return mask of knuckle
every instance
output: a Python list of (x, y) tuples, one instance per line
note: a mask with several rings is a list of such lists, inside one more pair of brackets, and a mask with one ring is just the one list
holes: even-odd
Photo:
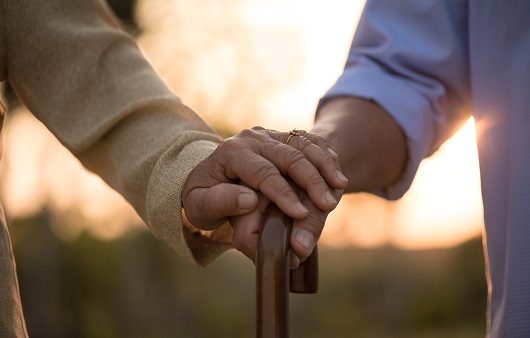
[(326, 148), (329, 147), (328, 142), (322, 136), (314, 134), (309, 133), (305, 136), (308, 138), (315, 144), (322, 148)]
[(305, 136), (307, 133), (308, 135), (307, 131), (300, 129), (296, 129), (296, 130), (300, 135), (301, 136)]
[(219, 156), (220, 155), (230, 155), (236, 148), (236, 152), (239, 147), (240, 149), (239, 142), (237, 142), (237, 139), (235, 136), (226, 139), (220, 143), (217, 147), (214, 152)]
[(313, 144), (309, 139), (303, 136), (299, 136), (297, 140), (297, 147), (296, 147), (299, 151), (304, 152), (307, 148), (312, 146)]
[(287, 159), (288, 158), (287, 153), (294, 148), (284, 146), (286, 145), (280, 142), (274, 142), (272, 145), (272, 153), (277, 154), (281, 154), (283, 157), (283, 159)]
[(294, 166), (301, 165), (301, 166), (305, 165), (306, 158), (302, 151), (296, 149), (292, 149), (291, 151), (285, 153), (285, 160), (291, 165), (289, 166)]
[[(278, 202), (281, 196), (290, 196), (294, 194), (294, 192), (283, 176), (278, 173), (271, 170), (271, 173), (265, 172), (262, 173), (260, 179), (257, 184), (257, 189), (269, 196), (273, 202)], [(276, 171), (278, 169), (273, 169)]]
[(313, 173), (309, 174), (306, 181), (308, 186), (318, 186), (322, 184), (323, 184), (323, 180), (321, 176), (321, 175), (316, 172), (311, 172)]
[(271, 165), (264, 165), (257, 168), (256, 169), (254, 175), (256, 177), (258, 186), (260, 187), (260, 191), (263, 184), (268, 184), (272, 179), (273, 181), (274, 177), (280, 175), (278, 169), (275, 167)]
[[(238, 133), (236, 136), (237, 139), (244, 139), (246, 143), (250, 141), (248, 140), (252, 140), (255, 142), (263, 142), (263, 139), (268, 137), (268, 131), (262, 127), (260, 126), (256, 126), (249, 129), (245, 129)], [(253, 147), (255, 146), (254, 144)]]
[(293, 189), (288, 185), (281, 185), (283, 186), (276, 187), (276, 188), (274, 191), (275, 196), (281, 196), (285, 197), (292, 196), (294, 193)]
[(317, 242), (319, 238), (326, 218), (326, 214), (322, 212), (311, 212), (306, 218), (304, 223), (303, 229), (311, 233), (314, 237)]
[(327, 156), (327, 155), (322, 158), (318, 159), (321, 160), (317, 163), (320, 165), (319, 170), (320, 170), (324, 169), (336, 171), (337, 167), (336, 166), (336, 162), (331, 156)]
[(309, 218), (309, 224), (312, 225), (309, 230), (313, 232), (316, 235), (320, 236), (320, 232), (323, 226), (327, 216), (327, 213), (320, 211), (316, 212), (310, 213)]
[(257, 129), (254, 129), (257, 127), (255, 127), (251, 129), (243, 129), (238, 135), (238, 136), (245, 137), (253, 137), (256, 133)]

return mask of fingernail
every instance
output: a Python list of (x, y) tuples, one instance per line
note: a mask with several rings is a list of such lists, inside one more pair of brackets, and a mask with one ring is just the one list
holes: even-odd
[(295, 241), (303, 247), (309, 250), (313, 249), (314, 245), (314, 235), (310, 232), (304, 229), (299, 229), (295, 236)]
[(241, 209), (252, 209), (255, 207), (256, 203), (256, 195), (248, 192), (241, 192), (238, 197), (238, 207)]
[(306, 214), (310, 211), (300, 202), (298, 202), (296, 206), (300, 213), (305, 214)]
[(343, 173), (337, 170), (336, 173), (337, 178), (342, 182), (348, 182), (348, 180), (346, 176), (342, 174)]
[(337, 201), (329, 191), (326, 191), (324, 195), (325, 198), (328, 203), (333, 204), (337, 204)]
[(328, 152), (331, 156), (333, 159), (337, 159), (338, 158), (338, 154), (330, 148), (328, 148)]

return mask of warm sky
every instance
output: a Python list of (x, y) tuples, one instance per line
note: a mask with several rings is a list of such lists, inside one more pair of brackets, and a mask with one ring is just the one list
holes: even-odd
[[(360, 15), (364, 1), (348, 0), (305, 1), (299, 0), (250, 0), (212, 1), (160, 0), (156, 2), (141, 0), (138, 5), (138, 16), (144, 30), (138, 41), (145, 54), (168, 84), (187, 104), (218, 128), (228, 128), (235, 131), (257, 125), (279, 130), (310, 129), (317, 100), (330, 87), (341, 72), (355, 27)], [(390, 203), (366, 194), (345, 197), (337, 210), (331, 213), (322, 240), (325, 244), (343, 245), (352, 243), (367, 246), (389, 243), (406, 248), (444, 247), (456, 244), (481, 233), (482, 213), (474, 129), (472, 120), (434, 156), (423, 163), (410, 191), (398, 202)], [(111, 238), (121, 234), (128, 224), (137, 220), (123, 200), (92, 175), (86, 174), (76, 161), (49, 135), (45, 128), (27, 114), (14, 115), (9, 122), (1, 174), (2, 183), (0, 191), (7, 212), (14, 216), (32, 213), (47, 202), (62, 210), (76, 206), (87, 218), (95, 220), (93, 230), (102, 237)], [(60, 228), (56, 232), (65, 237), (75, 236), (80, 229)]]

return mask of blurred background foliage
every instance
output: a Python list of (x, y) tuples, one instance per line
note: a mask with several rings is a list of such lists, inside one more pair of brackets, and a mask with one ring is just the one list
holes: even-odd
[[(207, 269), (195, 267), (177, 255), (166, 245), (144, 231), (132, 231), (126, 236), (110, 241), (98, 239), (86, 232), (73, 241), (65, 241), (56, 237), (51, 229), (54, 218), (50, 212), (44, 210), (33, 218), (10, 220), (24, 310), (30, 336), (35, 338), (60, 337), (100, 338), (137, 337), (191, 337), (253, 337), (255, 330), (255, 270), (251, 262), (235, 251), (228, 252)], [(314, 295), (290, 295), (291, 336), (303, 338), (337, 337), (485, 337), (486, 289), (481, 241), (474, 239), (456, 248), (415, 251), (406, 251), (387, 246), (374, 249), (320, 247), (320, 291)]]
[[(82, 338), (147, 337), (253, 337), (255, 330), (255, 293), (254, 265), (234, 250), (224, 255), (207, 269), (198, 268), (185, 261), (142, 227), (132, 227), (122, 236), (108, 240), (83, 229), (77, 236), (59, 236), (59, 228), (87, 229), (90, 221), (75, 210), (60, 213), (48, 206), (30, 216), (8, 219), (16, 259), (23, 304), (30, 336), (34, 338), (78, 337)], [(486, 286), (482, 245), (478, 237), (454, 248), (407, 251), (386, 245), (371, 249), (349, 246), (340, 248), (320, 245), (320, 291), (315, 295), (291, 295), (291, 337), (485, 337)], [(146, 31), (135, 18), (135, 0), (109, 0), (110, 4), (124, 23), (124, 27), (136, 37)], [(11, 107), (16, 107), (16, 98), (7, 87), (7, 97)], [(219, 122), (217, 126), (226, 135), (233, 133), (232, 128)], [(256, 87), (247, 90), (262, 90), (271, 83), (256, 83)], [(245, 75), (251, 65), (242, 65), (241, 77)]]

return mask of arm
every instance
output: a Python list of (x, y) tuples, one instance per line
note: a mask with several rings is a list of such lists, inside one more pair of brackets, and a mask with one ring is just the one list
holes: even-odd
[[(470, 89), (468, 75), (467, 2), (450, 0), (400, 1), (368, 0), (354, 37), (343, 74), (321, 100), (318, 108), (314, 132), (330, 138), (330, 144), (338, 146), (342, 166), (350, 180), (348, 191), (368, 191), (389, 199), (399, 199), (409, 188), (420, 162), (438, 149), (440, 145), (460, 128), (470, 116)], [(403, 138), (407, 151), (400, 150), (403, 144), (399, 140), (399, 133)]]
[(337, 97), (327, 102), (321, 107), (312, 132), (324, 137), (338, 154), (343, 172), (350, 182), (345, 192), (351, 192), (368, 191), (385, 187), (391, 184), (400, 177), (403, 172), (407, 157), (406, 139), (401, 129), (388, 113), (372, 101), (351, 97)]
[[(432, 153), (465, 122), (469, 115), (469, 90), (467, 62), (466, 1), (441, 1), (437, 0), (403, 1), (368, 0), (350, 51), (344, 73), (320, 102), (314, 127), (311, 132), (323, 137), (339, 155), (340, 165), (349, 181), (346, 192), (368, 191), (390, 199), (400, 198), (409, 187), (421, 160)], [(294, 221), (291, 245), (301, 261), (307, 256), (319, 238), (327, 213), (310, 207), (316, 222)]]
[[(261, 163), (268, 158), (277, 171), (272, 174), (277, 179), (263, 184), (252, 182), (253, 172), (264, 166), (235, 169), (241, 162), (239, 156), (231, 156), (226, 146), (218, 147), (222, 140), (203, 120), (172, 94), (142, 55), (132, 38), (119, 29), (118, 23), (103, 1), (95, 0), (68, 0), (48, 2), (33, 0), (3, 1), (6, 54), (5, 64), (7, 77), (19, 97), (32, 113), (90, 170), (96, 173), (129, 201), (155, 235), (165, 241), (185, 257), (201, 265), (206, 265), (225, 250), (231, 247), (231, 231), (226, 225), (208, 232), (203, 232), (183, 221), (181, 196), (184, 184), (190, 173), (200, 163), (210, 165), (199, 179), (200, 183), (207, 181), (224, 184), (221, 188), (229, 186), (229, 193), (219, 195), (220, 189), (214, 189), (203, 194), (198, 208), (189, 211), (210, 223), (233, 213), (234, 205), (222, 204), (227, 201), (234, 201), (243, 192), (255, 194), (252, 190), (232, 183), (240, 178), (251, 186), (269, 194), (272, 200), (284, 205), (286, 211), (294, 217), (304, 217), (307, 211), (296, 209), (298, 198), (280, 174), (290, 175), (309, 190), (322, 208), (332, 209), (337, 203), (330, 203), (322, 198), (328, 187), (319, 172), (336, 177), (333, 160), (313, 161), (314, 148), (292, 153), (292, 147), (283, 144), (284, 133), (275, 134), (276, 139), (266, 139), (270, 143), (243, 141), (238, 149), (246, 151), (248, 161), (243, 164)], [(258, 202), (252, 199), (242, 207), (250, 208)], [(308, 165), (307, 155), (316, 166)], [(280, 146), (284, 152), (274, 152)], [(211, 205), (219, 207), (212, 211)]]
[[(338, 155), (337, 166), (348, 179), (348, 184), (344, 192), (353, 192), (379, 190), (391, 184), (400, 177), (404, 169), (407, 158), (407, 148), (405, 136), (401, 129), (387, 112), (372, 101), (351, 97), (336, 97), (326, 102), (320, 109), (311, 133), (321, 136)], [(303, 190), (299, 195), (312, 215), (306, 219), (294, 220), (290, 244), (295, 255), (291, 257), (291, 267), (296, 267), (309, 256), (320, 236), (329, 210), (322, 210), (316, 207), (307, 196)], [(250, 214), (239, 217), (232, 218), (231, 222), (234, 228), (234, 246), (252, 260), (256, 259), (255, 255), (259, 232), (259, 223), (269, 202), (266, 198), (260, 198), (259, 207)], [(335, 195), (338, 201), (342, 194), (342, 190), (336, 190)]]
[[(35, 0), (3, 1), (7, 78), (21, 100), (34, 115), (90, 170), (96, 173), (131, 204), (156, 236), (164, 240), (186, 258), (203, 264), (231, 246), (227, 232), (197, 236), (193, 235), (196, 230), (183, 224), (180, 195), (185, 179), (194, 166), (208, 156), (215, 150), (221, 139), (202, 119), (172, 94), (144, 57), (133, 39), (120, 29), (118, 22), (104, 2), (97, 0), (70, 0), (46, 2)], [(205, 242), (211, 244), (206, 250)]]

